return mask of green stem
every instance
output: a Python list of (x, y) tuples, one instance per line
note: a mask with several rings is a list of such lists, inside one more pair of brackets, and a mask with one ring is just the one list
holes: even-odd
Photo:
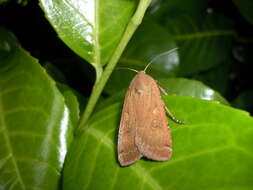
[(130, 39), (135, 31), (142, 21), (144, 15), (147, 8), (151, 2), (151, 0), (140, 0), (139, 4), (135, 13), (131, 19), (120, 42), (119, 43), (116, 50), (113, 55), (105, 69), (100, 79), (94, 86), (89, 100), (84, 112), (81, 117), (79, 125), (76, 131), (83, 130), (85, 125), (89, 118), (92, 113), (98, 99), (105, 85), (111, 74), (117, 63), (127, 44)]

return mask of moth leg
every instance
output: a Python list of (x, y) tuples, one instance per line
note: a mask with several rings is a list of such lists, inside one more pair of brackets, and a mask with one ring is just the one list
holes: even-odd
[(184, 122), (177, 119), (175, 117), (172, 113), (173, 112), (170, 112), (168, 108), (165, 106), (165, 109), (168, 114), (173, 121), (179, 124), (186, 124)]

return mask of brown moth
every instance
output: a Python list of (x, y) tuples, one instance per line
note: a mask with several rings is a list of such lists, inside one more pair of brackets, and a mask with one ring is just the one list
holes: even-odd
[(127, 92), (125, 98), (120, 124), (118, 140), (118, 159), (121, 166), (126, 166), (138, 161), (142, 157), (146, 157), (149, 159), (159, 161), (164, 161), (170, 159), (172, 152), (172, 141), (165, 111), (165, 106), (161, 98), (159, 86), (155, 80), (150, 76), (146, 74), (145, 70), (139, 72), (133, 79)]

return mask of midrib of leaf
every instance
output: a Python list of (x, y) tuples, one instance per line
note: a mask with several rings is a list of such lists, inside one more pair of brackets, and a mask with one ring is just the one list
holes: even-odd
[(95, 26), (92, 25), (83, 15), (79, 10), (70, 3), (68, 1), (64, 0), (65, 4), (72, 8), (83, 20), (91, 25), (93, 29), (93, 36), (95, 41), (94, 52), (94, 59), (95, 63), (91, 63), (95, 68), (97, 77), (96, 81), (100, 78), (101, 74), (101, 69), (100, 54), (99, 34), (99, 10), (98, 12), (99, 7), (97, 1), (95, 1), (95, 5), (94, 12), (95, 10), (94, 16), (95, 16), (94, 20), (95, 22)]
[[(150, 175), (148, 171), (146, 171), (146, 169), (138, 165), (134, 165), (129, 167), (130, 168), (141, 178), (154, 189), (158, 190), (162, 190), (163, 189), (160, 185), (153, 177), (154, 176)], [(106, 135), (102, 133), (102, 132), (98, 130), (93, 127), (90, 127), (86, 132), (86, 134), (89, 134), (96, 138), (98, 140), (104, 145), (112, 151), (113, 151), (113, 143), (111, 139)], [(106, 134), (109, 134), (114, 131), (114, 129), (110, 131)], [(143, 174), (144, 173), (147, 175), (143, 176)]]
[(207, 32), (209, 31), (203, 32), (197, 32), (190, 34), (178, 34), (173, 36), (172, 39), (175, 40), (186, 40), (195, 39), (204, 38), (220, 36), (233, 36), (234, 34), (235, 33), (231, 30), (215, 30), (217, 31), (213, 31)]
[(84, 188), (84, 189), (88, 189), (89, 186), (92, 179), (92, 176), (95, 171), (95, 168), (98, 155), (101, 148), (102, 140), (98, 145), (95, 151), (95, 159), (92, 166), (91, 167), (91, 171), (88, 177), (88, 179)]
[(0, 93), (0, 112), (3, 114), (0, 114), (0, 122), (2, 125), (4, 129), (3, 132), (4, 139), (6, 143), (7, 148), (11, 155), (11, 159), (14, 167), (14, 169), (16, 173), (16, 175), (21, 187), (21, 189), (25, 190), (26, 189), (20, 174), (19, 168), (18, 168), (16, 159), (14, 157), (13, 151), (11, 145), (11, 143), (9, 137), (7, 133), (8, 133), (8, 129), (7, 129), (5, 120), (4, 115), (4, 111), (2, 105), (2, 97)]

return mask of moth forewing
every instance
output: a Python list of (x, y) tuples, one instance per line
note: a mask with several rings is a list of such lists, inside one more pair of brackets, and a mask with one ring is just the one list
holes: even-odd
[(135, 142), (138, 148), (142, 155), (150, 159), (159, 161), (168, 160), (171, 155), (172, 150), (171, 145), (172, 145), (171, 138), (165, 111), (164, 104), (161, 98), (160, 93), (159, 87), (154, 79), (148, 75), (144, 73), (142, 73), (143, 78), (141, 79), (145, 82), (142, 83), (144, 89), (143, 93), (143, 97), (141, 97), (143, 104), (141, 107), (143, 107), (142, 111), (141, 111), (139, 119), (138, 126), (136, 130)]
[(132, 163), (138, 160), (143, 156), (144, 156), (150, 159), (159, 161), (168, 160), (171, 154), (171, 139), (170, 132), (168, 126), (163, 102), (160, 95), (159, 87), (154, 79), (141, 70), (134, 78), (131, 83), (126, 95), (123, 108), (120, 125), (118, 141), (118, 157), (120, 164), (124, 166)]
[(132, 87), (135, 80), (134, 78), (125, 96), (125, 99), (123, 108), (121, 116), (120, 126), (118, 138), (118, 159), (120, 163), (122, 166), (126, 166), (131, 164), (139, 160), (142, 156), (137, 147), (135, 143), (135, 137), (137, 124), (136, 122), (137, 118), (135, 114), (136, 112), (134, 103), (132, 100), (134, 95), (133, 93), (133, 89)]

